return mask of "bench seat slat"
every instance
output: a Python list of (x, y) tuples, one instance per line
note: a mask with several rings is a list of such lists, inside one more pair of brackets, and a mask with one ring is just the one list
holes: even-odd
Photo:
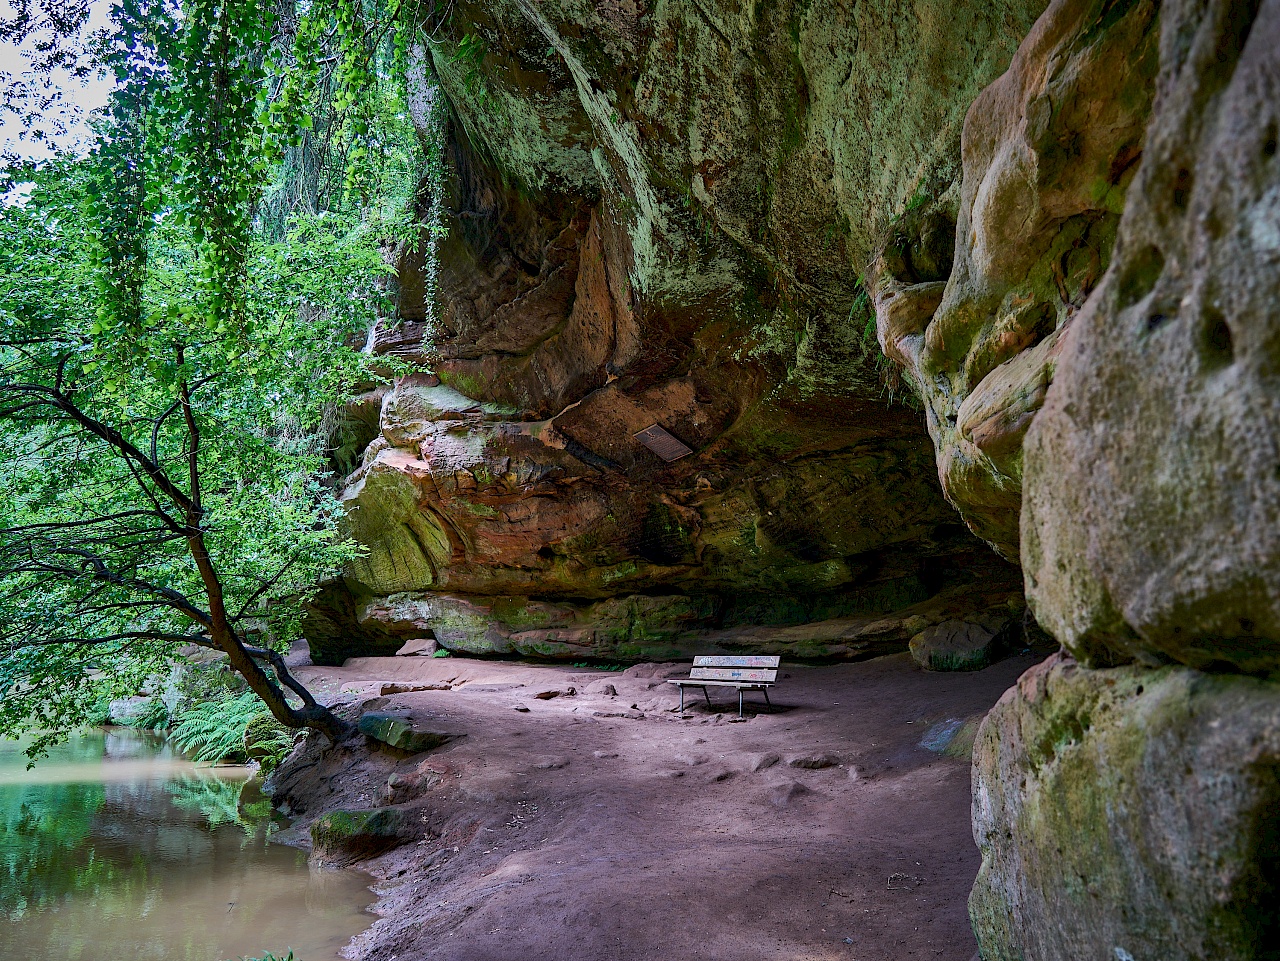
[(772, 669), (746, 668), (694, 667), (689, 674), (691, 679), (721, 680), (728, 681), (766, 681), (771, 682), (776, 680), (777, 671)]
[(682, 678), (680, 679), (669, 679), (668, 683), (684, 686), (700, 687), (707, 686), (720, 686), (740, 688), (764, 688), (775, 685), (775, 681), (741, 681), (709, 680)]
[(774, 655), (713, 655), (711, 656), (696, 656), (693, 662), (695, 667), (736, 668), (778, 668), (780, 663), (780, 656)]

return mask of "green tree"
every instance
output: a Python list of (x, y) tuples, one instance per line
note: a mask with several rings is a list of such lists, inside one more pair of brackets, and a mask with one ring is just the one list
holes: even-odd
[[(371, 49), (386, 49), (389, 63), (405, 48), (399, 34), (370, 31), (358, 4), (314, 9), (292, 28), (296, 47), (285, 57), (274, 11), (261, 2), (118, 0), (111, 30), (95, 39), (93, 56), (113, 72), (117, 82), (92, 155), (9, 171), (0, 187), (26, 183), (27, 197), (6, 196), (0, 239), (0, 731), (59, 731), (90, 715), (106, 694), (133, 691), (191, 645), (219, 650), (280, 722), (340, 738), (348, 728), (289, 673), (280, 652), (298, 632), (302, 608), (318, 581), (335, 573), (358, 549), (341, 534), (340, 511), (327, 476), (326, 427), (343, 398), (376, 375), (359, 349), (382, 307), (386, 270), (382, 247), (398, 224), (380, 218), (370, 192), (384, 191), (388, 162), (369, 163), (369, 137), (405, 136), (394, 92), (379, 100)], [(358, 120), (328, 120), (346, 128), (346, 184), (321, 211), (311, 202), (264, 219), (263, 191), (281, 183), (282, 159), (308, 135), (319, 100), (335, 101)], [(328, 23), (341, 67), (322, 84), (310, 58)], [(357, 85), (379, 109), (355, 105)]]

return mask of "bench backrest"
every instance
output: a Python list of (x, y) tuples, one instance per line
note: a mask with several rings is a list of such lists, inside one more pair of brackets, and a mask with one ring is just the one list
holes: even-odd
[(743, 656), (699, 656), (694, 658), (694, 665), (689, 677), (694, 680), (713, 680), (759, 682), (775, 682), (780, 661), (780, 656), (750, 655)]

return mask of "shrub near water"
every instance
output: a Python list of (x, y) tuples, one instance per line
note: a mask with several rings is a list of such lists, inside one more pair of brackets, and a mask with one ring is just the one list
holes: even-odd
[(243, 736), (243, 742), (245, 753), (249, 760), (258, 762), (263, 773), (270, 774), (280, 763), (295, 744), (296, 733), (280, 724), (273, 716), (266, 712), (262, 712), (247, 724)]
[(258, 760), (266, 771), (271, 771), (293, 745), (293, 738), (267, 711), (263, 704), (251, 690), (236, 694), (228, 693), (218, 698), (194, 704), (181, 712), (169, 738), (177, 747), (196, 761), (220, 763), (243, 763), (250, 759)]

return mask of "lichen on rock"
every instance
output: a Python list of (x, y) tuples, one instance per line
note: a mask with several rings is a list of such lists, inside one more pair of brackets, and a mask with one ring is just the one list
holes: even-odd
[[(961, 122), (969, 101), (1001, 71), (1044, 3), (1031, 0), (984, 5), (885, 2), (855, 6), (808, 0), (743, 8), (729, 3), (639, 5), (458, 3), (447, 35), (425, 52), (448, 109), (448, 235), (436, 248), (438, 301), (426, 304), (425, 256), (407, 249), (400, 260), (398, 317), (373, 333), (373, 347), (431, 369), (400, 380), (383, 396), (378, 435), (343, 490), (352, 532), (367, 549), (322, 604), (321, 631), (368, 637), (380, 650), (397, 619), (371, 615), (391, 595), (448, 596), (491, 611), (490, 599), (520, 597), (573, 610), (573, 624), (519, 629), (493, 614), (484, 630), (432, 620), (464, 650), (495, 654), (673, 656), (672, 638), (688, 628), (720, 629), (734, 604), (789, 623), (878, 608), (885, 616), (958, 584), (986, 579), (1016, 591), (1017, 575), (961, 530), (939, 492), (925, 430), (864, 331), (868, 306), (859, 275), (897, 211), (925, 224), (921, 238), (905, 235), (897, 256), (914, 277), (944, 278), (949, 265), (950, 214), (917, 213), (919, 196), (951, 198), (930, 209), (953, 210), (959, 184)], [(658, 424), (694, 452), (670, 464), (653, 455), (633, 435)], [(648, 611), (646, 595), (665, 611), (682, 595), (699, 618)], [(457, 56), (463, 23), (480, 55)], [(617, 628), (610, 598), (629, 612), (630, 628)]]
[(979, 95), (966, 115), (954, 263), (948, 277), (917, 269), (903, 251), (936, 247), (938, 210), (927, 206), (900, 224), (884, 244), (871, 272), (879, 341), (886, 355), (902, 365), (909, 381), (923, 399), (944, 492), (972, 530), (1007, 558), (1016, 559), (1022, 484), (1022, 442), (1054, 376), (1062, 338), (1109, 264), (1121, 209), (1142, 152), (1157, 63), (1157, 4), (1148, 0), (1115, 5), (1083, 0), (1058, 0), (1050, 5), (1018, 50), (1008, 71)]
[(984, 961), (1070, 961), (1085, 957), (1119, 957), (1240, 961), (1270, 957), (1280, 933), (1275, 901), (1280, 894), (1280, 841), (1275, 814), (1280, 805), (1280, 692), (1275, 683), (1237, 676), (1209, 675), (1185, 667), (1088, 669), (1059, 655), (1027, 672), (990, 713), (980, 729), (974, 751), (974, 836), (984, 859), (969, 902), (972, 922)]
[(1133, 659), (1264, 674), (1280, 669), (1280, 338), (1280, 232), (1280, 165), (1275, 156), (1280, 97), (1274, 53), (1280, 41), (1280, 4), (1165, 5), (1162, 16), (1160, 92), (1139, 171), (1131, 187), (1111, 268), (1063, 340), (1055, 380), (1027, 437), (1023, 559), (1031, 602), (1042, 622), (1084, 661), (1103, 664)]

